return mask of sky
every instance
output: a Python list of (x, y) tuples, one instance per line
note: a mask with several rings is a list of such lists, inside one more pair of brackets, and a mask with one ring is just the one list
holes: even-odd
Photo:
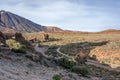
[(0, 3), (0, 10), (5, 10), (26, 18), (38, 24), (46, 26), (55, 26), (65, 30), (69, 30), (84, 31), (94, 32), (103, 30), (108, 29), (119, 29), (120, 31), (120, 0), (1, 0)]

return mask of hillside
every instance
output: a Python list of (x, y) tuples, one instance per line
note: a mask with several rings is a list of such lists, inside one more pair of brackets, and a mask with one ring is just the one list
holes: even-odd
[(42, 31), (47, 32), (53, 32), (54, 30), (54, 32), (58, 31), (62, 31), (63, 30), (56, 27), (48, 27), (37, 24), (23, 17), (17, 15), (13, 13), (7, 11), (1, 10), (0, 13), (0, 29), (1, 31), (1, 27), (7, 28), (7, 30), (10, 29), (12, 29), (18, 32), (38, 32)]
[[(119, 62), (120, 62), (119, 56), (120, 56), (119, 51), (120, 53), (120, 44), (119, 46), (120, 40), (120, 35), (118, 34), (90, 34), (86, 33), (84, 34), (71, 32), (71, 33), (66, 32), (56, 33), (46, 33), (49, 35), (49, 39), (45, 40), (47, 41), (43, 41), (39, 38), (44, 34), (40, 32), (41, 33), (23, 33), (23, 37), (18, 33), (14, 36), (10, 38), (7, 40), (6, 39), (5, 35), (1, 33), (0, 36), (0, 40), (2, 44), (0, 46), (0, 70), (1, 74), (0, 75), (0, 80), (14, 80), (12, 79), (20, 80), (24, 79), (25, 80), (54, 80), (52, 76), (58, 75), (61, 79), (62, 80), (119, 80), (120, 76), (119, 72), (120, 70), (119, 66), (120, 66)], [(30, 36), (34, 37), (37, 41), (33, 41), (27, 40), (27, 41), (24, 39), (28, 39)], [(5, 46), (7, 44), (4, 44), (5, 42), (10, 46)], [(86, 58), (84, 58), (84, 55), (86, 55)]]
[(4, 33), (14, 33), (17, 32), (13, 29), (7, 28), (0, 26), (0, 31)]
[(104, 30), (100, 32), (97, 33), (120, 33), (120, 30), (112, 29), (106, 29), (108, 30)]
[(57, 27), (51, 26), (46, 26), (45, 28), (45, 32), (62, 32), (65, 31)]

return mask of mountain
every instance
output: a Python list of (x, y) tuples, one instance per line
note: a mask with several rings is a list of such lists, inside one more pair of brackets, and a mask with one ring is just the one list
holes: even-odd
[(12, 29), (10, 30), (14, 30), (18, 32), (38, 32), (42, 31), (47, 32), (58, 31), (63, 30), (56, 27), (49, 27), (51, 28), (37, 24), (29, 20), (17, 15), (7, 11), (1, 10), (0, 13), (0, 30), (2, 26), (2, 28), (7, 28), (7, 30)]
[(120, 33), (120, 30), (112, 29), (108, 29), (100, 32), (97, 33)]
[(65, 31), (57, 27), (53, 26), (46, 26), (45, 28), (45, 32), (62, 32)]
[(7, 33), (13, 33), (18, 32), (13, 29), (8, 28), (0, 26), (0, 32)]

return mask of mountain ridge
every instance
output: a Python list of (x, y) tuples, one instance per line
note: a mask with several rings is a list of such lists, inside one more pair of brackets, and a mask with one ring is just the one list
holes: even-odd
[(104, 30), (97, 33), (120, 33), (120, 30), (114, 29), (108, 29)]
[(13, 13), (7, 11), (1, 10), (0, 13), (0, 27), (5, 28), (12, 29), (18, 32), (38, 32), (42, 31), (47, 32), (51, 32), (57, 30), (55, 31), (60, 31), (61, 30), (62, 32), (62, 29), (56, 27), (52, 27), (54, 28), (49, 30), (50, 29), (45, 26), (43, 26), (33, 22), (32, 21), (20, 16)]

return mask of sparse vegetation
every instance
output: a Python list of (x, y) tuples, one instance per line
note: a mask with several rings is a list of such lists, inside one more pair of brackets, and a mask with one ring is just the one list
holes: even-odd
[[(81, 53), (81, 50), (83, 50), (83, 54), (84, 53), (89, 55), (86, 55), (94, 60), (96, 60), (104, 62), (104, 64), (108, 63), (112, 63), (119, 64), (120, 60), (119, 58), (120, 54), (119, 55), (120, 49), (120, 44), (119, 46), (120, 40), (120, 35), (118, 34), (103, 34), (87, 33), (68, 33), (70, 32), (66, 33), (62, 32), (64, 33), (49, 33), (49, 37), (49, 41), (45, 41), (39, 40), (42, 42), (40, 42), (42, 46), (45, 45), (49, 46), (49, 50), (45, 53), (49, 55), (56, 53), (54, 54), (57, 54), (55, 50), (57, 49), (53, 47), (56, 46), (62, 46), (60, 50), (62, 52), (70, 56), (73, 56), (73, 59), (77, 54)], [(103, 77), (104, 75), (109, 76), (107, 75), (112, 75), (109, 71), (105, 70), (103, 70), (100, 68), (95, 67), (91, 66), (89, 68), (87, 64), (85, 67), (83, 63), (82, 67), (81, 65), (76, 65), (76, 61), (75, 64), (71, 60), (70, 62), (68, 58), (62, 58), (58, 60), (57, 63), (61, 66), (68, 69), (68, 70), (72, 69), (70, 70), (77, 73), (79, 73), (84, 76), (85, 75), (89, 74), (92, 75), (101, 76)], [(41, 33), (30, 33), (38, 38), (43, 34)], [(83, 68), (83, 74), (80, 72), (82, 72), (81, 68)], [(50, 40), (51, 39), (57, 39), (55, 40)], [(85, 74), (84, 72), (85, 70)], [(90, 70), (90, 74), (89, 72)], [(118, 74), (117, 76), (119, 76)], [(38, 36), (39, 34), (39, 37)]]
[(7, 41), (6, 39), (6, 43), (13, 52), (20, 53), (25, 53), (26, 51), (26, 50), (25, 46), (14, 40), (10, 39), (8, 39)]
[[(9, 79), (18, 80), (22, 80), (26, 79), (31, 80), (29, 79), (38, 80), (40, 79), (43, 80), (87, 80), (119, 80), (120, 78), (120, 30), (113, 30), (111, 29), (100, 32), (84, 32), (64, 30), (57, 28), (58, 27), (45, 26), (33, 23), (32, 21), (28, 20), (13, 14), (13, 13), (7, 11), (1, 10), (0, 13), (0, 67), (0, 80), (11, 80)], [(72, 6), (76, 8), (76, 4), (71, 4), (71, 2), (64, 2), (67, 3), (68, 4), (67, 8)], [(59, 4), (64, 3), (62, 2), (54, 2), (53, 0), (53, 8), (56, 3)], [(88, 4), (92, 3), (94, 7), (96, 7), (96, 4), (92, 2), (88, 3)], [(90, 5), (86, 4), (88, 10), (90, 6)], [(101, 6), (99, 6), (99, 10), (103, 10)], [(23, 1), (23, 7), (27, 7), (24, 4), (24, 2)], [(94, 11), (93, 10), (98, 8), (93, 8), (92, 7), (92, 12)], [(51, 7), (51, 5), (44, 3), (47, 5)], [(109, 14), (105, 11), (105, 15)], [(31, 4), (31, 5), (36, 5), (36, 2), (35, 4)], [(48, 32), (54, 32), (52, 33), (46, 33)], [(58, 7), (62, 7), (60, 6), (58, 5)], [(34, 7), (32, 6), (32, 7), (30, 9)], [(110, 10), (111, 6), (110, 8), (108, 8)], [(19, 2), (14, 2), (17, 3)], [(111, 5), (106, 5), (109, 6)], [(90, 16), (85, 16), (88, 17)], [(26, 32), (31, 32), (29, 33)]]
[[(49, 33), (49, 39), (56, 39), (58, 40), (50, 41), (52, 40), (45, 42), (40, 42), (43, 44), (41, 45), (46, 45), (50, 46), (50, 47), (55, 45), (58, 46), (65, 46), (61, 48), (61, 51), (66, 54), (73, 56), (74, 56), (79, 53), (80, 53), (81, 47), (85, 52), (85, 53), (89, 54), (89, 56), (93, 58), (92, 56), (94, 55), (95, 60), (99, 60), (99, 61), (103, 60), (103, 56), (105, 60), (106, 59), (110, 59), (109, 62), (112, 63), (119, 64), (120, 61), (117, 59), (115, 58), (119, 58), (120, 54), (117, 54), (120, 52), (119, 48), (120, 50), (120, 35), (116, 33), (117, 34), (102, 34), (98, 33), (100, 34), (94, 33), (87, 33), (71, 32), (63, 32), (59, 33)], [(42, 35), (45, 33), (32, 33), (28, 34), (29, 33), (25, 34), (24, 35), (27, 40), (30, 35), (35, 37), (41, 41), (43, 40), (42, 39)], [(80, 45), (86, 45), (87, 43), (88, 45), (84, 47)], [(107, 41), (109, 42), (106, 44), (104, 44), (104, 42)], [(104, 45), (100, 46), (103, 43)], [(97, 46), (94, 45), (98, 44), (97, 45)], [(101, 43), (98, 42), (103, 42)], [(93, 53), (95, 54), (90, 54)], [(98, 56), (99, 54), (99, 58)], [(88, 44), (89, 43), (91, 44)]]
[(47, 55), (51, 55), (55, 57), (58, 56), (56, 50), (58, 47), (56, 46), (52, 46), (50, 47), (49, 47), (47, 51), (44, 53)]
[(73, 59), (75, 58), (70, 58), (64, 57), (59, 59), (58, 59), (57, 63), (61, 66), (65, 68), (68, 68), (69, 69), (73, 66), (77, 64), (77, 62)]
[(61, 79), (60, 75), (56, 74), (57, 75), (53, 75), (52, 80), (61, 80)]
[(75, 72), (82, 75), (83, 76), (84, 76), (88, 74), (88, 70), (86, 66), (80, 65), (78, 66), (73, 66), (71, 69), (71, 71)]

